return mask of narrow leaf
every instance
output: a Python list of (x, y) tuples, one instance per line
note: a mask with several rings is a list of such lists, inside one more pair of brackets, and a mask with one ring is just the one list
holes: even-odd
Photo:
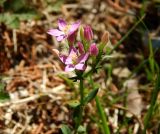
[(93, 99), (94, 99), (96, 95), (98, 92), (98, 88), (97, 88), (93, 90), (84, 98), (84, 104), (90, 103), (89, 102)]
[(75, 108), (80, 105), (80, 102), (77, 100), (70, 100), (72, 101), (68, 101), (67, 103), (70, 107)]
[(2, 102), (6, 100), (10, 99), (8, 93), (4, 91), (5, 85), (2, 83), (0, 83), (0, 102)]

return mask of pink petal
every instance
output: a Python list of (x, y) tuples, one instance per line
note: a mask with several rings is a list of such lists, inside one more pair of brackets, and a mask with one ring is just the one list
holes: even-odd
[(65, 64), (67, 65), (72, 64), (72, 57), (68, 56), (66, 59)]
[(71, 57), (64, 55), (60, 55), (59, 57), (62, 62), (67, 65), (72, 64), (72, 60)]
[(90, 46), (89, 51), (90, 55), (97, 56), (98, 54), (98, 49), (95, 43), (92, 43)]
[(74, 46), (70, 46), (69, 51), (69, 56), (73, 54), (76, 54), (77, 56), (78, 51), (77, 50)]
[(80, 42), (77, 43), (79, 49), (79, 53), (82, 54), (85, 52), (84, 49), (84, 47), (82, 43)]
[(59, 36), (57, 36), (57, 41), (61, 41), (66, 37), (63, 35)]
[(79, 21), (75, 22), (75, 23), (71, 25), (71, 27), (69, 31), (69, 34), (71, 34), (76, 31), (79, 27), (81, 22)]
[(64, 32), (60, 31), (57, 29), (50, 29), (47, 33), (51, 35), (56, 36), (64, 35)]
[(65, 68), (65, 70), (66, 72), (75, 70), (75, 66), (71, 64), (69, 66), (68, 64)]
[(84, 62), (88, 59), (89, 53), (85, 53), (87, 54), (83, 54), (79, 57), (78, 62), (79, 63), (86, 63)]
[(86, 68), (85, 64), (80, 63), (78, 64), (74, 67), (78, 70), (85, 70)]
[(59, 57), (62, 62), (65, 63), (67, 58), (67, 56), (65, 55), (60, 55)]
[(58, 26), (60, 30), (63, 30), (66, 26), (67, 25), (65, 21), (63, 19), (59, 19), (58, 22)]

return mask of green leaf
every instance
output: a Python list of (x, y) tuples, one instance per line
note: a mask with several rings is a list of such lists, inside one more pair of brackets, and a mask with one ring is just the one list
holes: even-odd
[(3, 5), (6, 0), (0, 0), (0, 6), (4, 7), (3, 6)]
[(10, 99), (9, 95), (7, 94), (9, 93), (1, 92), (0, 93), (0, 102), (3, 102)]
[[(67, 86), (68, 84), (71, 89), (75, 89), (75, 84), (72, 79), (70, 79), (61, 74), (58, 75), (58, 76), (63, 79), (63, 80), (66, 82)], [(76, 78), (75, 77), (75, 79), (76, 79)]]
[(30, 12), (32, 13), (29, 12), (28, 13), (14, 14), (15, 16), (16, 17), (20, 20), (28, 20), (40, 18), (40, 16), (38, 14), (34, 13)]
[(9, 13), (3, 13), (5, 14), (0, 14), (0, 22), (2, 22), (6, 24), (9, 28), (18, 28), (19, 26), (20, 21), (19, 20), (16, 16)]
[(7, 95), (9, 94), (4, 91), (5, 85), (3, 83), (0, 83), (0, 102), (2, 102), (11, 98), (8, 96), (10, 95)]
[(73, 119), (76, 125), (79, 121), (78, 119), (80, 119), (78, 117), (81, 113), (81, 108), (79, 104), (77, 107), (75, 107), (73, 114)]
[(5, 87), (5, 86), (2, 82), (0, 85), (0, 92), (3, 92)]
[(5, 2), (4, 5), (4, 9), (7, 10), (11, 10), (16, 12), (17, 11), (25, 7), (26, 7), (27, 3), (26, 4), (26, 0), (13, 0), (11, 1), (9, 0)]
[(67, 103), (70, 107), (75, 108), (80, 105), (80, 102), (77, 100), (70, 100), (72, 101), (68, 101)]
[(82, 103), (86, 104), (90, 102), (91, 100), (95, 98), (95, 97), (98, 92), (98, 88), (96, 88), (90, 92), (84, 99), (84, 102)]
[(63, 124), (61, 128), (62, 133), (65, 134), (71, 134), (71, 130), (70, 129), (67, 125)]
[(20, 20), (30, 20), (35, 18), (35, 19), (39, 17), (40, 17), (37, 13), (32, 11), (29, 11), (25, 13), (19, 13), (21, 14), (16, 13), (14, 14), (6, 13), (0, 14), (0, 22), (2, 22), (8, 26), (9, 28), (13, 28), (14, 29), (19, 28), (20, 22)]
[(86, 133), (86, 127), (85, 127), (81, 125), (78, 127), (78, 128), (77, 132), (80, 133)]
[(64, 4), (64, 0), (59, 0), (55, 2), (56, 3), (50, 4), (48, 5), (48, 9), (47, 7), (48, 12), (60, 12), (61, 10), (62, 5)]
[(18, 18), (13, 16), (12, 18), (11, 16), (11, 20), (10, 18), (6, 23), (7, 26), (13, 29), (15, 29), (19, 28), (20, 22)]

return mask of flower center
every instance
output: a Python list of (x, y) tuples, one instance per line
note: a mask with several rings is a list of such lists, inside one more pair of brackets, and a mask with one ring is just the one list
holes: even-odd
[(72, 53), (74, 54), (71, 54), (71, 57), (73, 64), (76, 64), (78, 59), (78, 55), (77, 57), (76, 53)]
[(66, 25), (66, 26), (63, 30), (63, 31), (66, 35), (68, 33), (71, 26), (72, 25)]

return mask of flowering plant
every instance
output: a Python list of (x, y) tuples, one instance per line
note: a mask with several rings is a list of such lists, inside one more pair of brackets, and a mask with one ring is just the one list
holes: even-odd
[[(98, 97), (96, 95), (98, 92), (98, 87), (94, 84), (93, 79), (90, 83), (92, 86), (93, 90), (92, 90), (86, 95), (84, 95), (84, 89), (85, 91), (84, 85), (84, 81), (86, 77), (90, 77), (91, 80), (92, 78), (92, 74), (96, 73), (99, 67), (99, 64), (102, 58), (103, 50), (105, 46), (108, 41), (108, 34), (104, 34), (101, 41), (99, 45), (96, 44), (93, 40), (93, 32), (91, 27), (87, 25), (83, 27), (80, 21), (78, 21), (72, 24), (67, 24), (63, 19), (59, 19), (58, 22), (58, 29), (51, 29), (48, 31), (48, 35), (49, 34), (56, 37), (57, 41), (60, 41), (67, 40), (68, 48), (68, 55), (63, 54), (63, 52), (59, 52), (58, 50), (54, 49), (53, 49), (56, 53), (60, 60), (65, 66), (65, 71), (67, 72), (71, 71), (75, 71), (76, 77), (74, 77), (75, 81), (79, 81), (80, 96), (80, 100), (78, 103), (76, 100), (76, 105), (74, 105), (75, 111), (74, 117), (75, 125), (75, 133), (78, 133), (79, 129), (83, 126), (79, 125), (82, 123), (83, 111), (85, 105), (89, 102), (95, 98), (96, 100), (98, 110), (99, 109), (103, 124), (104, 124), (104, 132), (109, 133), (109, 129), (105, 120), (105, 115), (101, 112), (102, 110)], [(88, 60), (91, 60), (91, 68), (90, 70), (86, 72), (86, 69), (89, 64)], [(78, 38), (78, 33), (80, 33), (80, 39), (76, 42), (77, 36)]]

